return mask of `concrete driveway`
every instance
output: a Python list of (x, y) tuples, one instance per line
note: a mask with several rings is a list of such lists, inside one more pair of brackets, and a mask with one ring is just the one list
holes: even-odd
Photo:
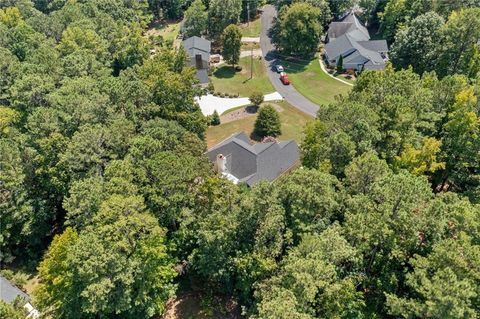
[(271, 5), (268, 5), (263, 8), (263, 13), (261, 17), (262, 31), (260, 39), (260, 45), (262, 50), (264, 62), (267, 68), (267, 72), (270, 80), (275, 89), (283, 96), (285, 100), (298, 109), (314, 117), (316, 116), (319, 106), (306, 98), (295, 89), (293, 85), (289, 85), (287, 86), (282, 84), (279, 78), (279, 74), (274, 69), (274, 67), (277, 63), (275, 47), (272, 43), (269, 35), (269, 31), (277, 14), (275, 7)]

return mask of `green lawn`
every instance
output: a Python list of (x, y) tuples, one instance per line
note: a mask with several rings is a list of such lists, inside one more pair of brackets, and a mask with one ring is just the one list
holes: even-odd
[[(282, 125), (281, 127), (282, 131), (282, 135), (277, 138), (280, 140), (295, 139), (299, 144), (302, 140), (303, 129), (306, 123), (313, 118), (291, 106), (286, 102), (284, 101), (274, 104), (280, 107), (283, 111), (279, 112)], [(217, 144), (236, 132), (243, 131), (248, 135), (252, 133), (256, 115), (241, 119), (216, 126), (209, 127), (206, 136), (207, 144), (209, 148)], [(268, 103), (273, 105), (274, 103)]]
[(160, 24), (154, 24), (152, 28), (147, 31), (147, 35), (161, 36), (165, 41), (174, 41), (177, 37), (180, 31), (181, 23), (181, 21), (177, 21), (179, 22), (175, 22)]
[(260, 37), (261, 31), (261, 20), (262, 19), (258, 18), (256, 20), (252, 21), (247, 25), (247, 23), (243, 24), (239, 26), (243, 37)]
[(221, 66), (215, 71), (211, 77), (216, 92), (232, 94), (238, 94), (242, 97), (249, 97), (253, 91), (258, 91), (265, 94), (271, 93), (275, 91), (268, 78), (264, 64), (258, 57), (253, 59), (253, 78), (250, 80), (250, 57), (240, 58), (240, 64), (243, 68), (242, 71), (235, 72), (231, 66), (225, 64)]
[(310, 61), (289, 60), (289, 61), (284, 60), (280, 62), (284, 67), (288, 74), (293, 86), (303, 95), (318, 105), (328, 104), (334, 102), (334, 97), (339, 94), (346, 95), (351, 90), (351, 86), (349, 86), (333, 79), (327, 74), (322, 71), (318, 59), (314, 59)]

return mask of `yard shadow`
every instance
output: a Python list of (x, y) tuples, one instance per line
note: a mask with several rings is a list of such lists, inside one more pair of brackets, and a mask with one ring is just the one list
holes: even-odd
[(213, 73), (215, 77), (219, 78), (220, 79), (232, 78), (234, 77), (236, 72), (234, 68), (231, 66), (224, 65), (219, 68)]
[(293, 57), (289, 56), (285, 56), (280, 54), (275, 51), (271, 51), (267, 53), (265, 58), (269, 63), (271, 71), (276, 72), (276, 65), (282, 65), (284, 68), (286, 73), (290, 73), (294, 74), (304, 72), (310, 63), (314, 58)]
[(165, 315), (161, 319), (188, 319), (192, 318), (201, 319), (242, 319), (240, 308), (236, 301), (225, 296), (210, 296), (206, 294), (198, 293), (191, 293), (187, 294), (183, 294), (177, 297), (174, 303), (172, 311), (167, 311)]

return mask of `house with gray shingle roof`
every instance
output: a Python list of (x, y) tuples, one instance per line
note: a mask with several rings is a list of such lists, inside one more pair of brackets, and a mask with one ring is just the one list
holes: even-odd
[(287, 171), (295, 166), (299, 163), (299, 149), (297, 143), (293, 140), (281, 142), (273, 141), (268, 141), (255, 144), (251, 144), (247, 135), (243, 132), (239, 132), (226, 139), (207, 151), (207, 157), (215, 164), (217, 171), (234, 183), (245, 183), (250, 186), (261, 181), (273, 181)]
[(209, 81), (208, 76), (208, 70), (210, 58), (211, 46), (211, 42), (201, 37), (193, 36), (182, 41), (182, 45), (186, 52), (189, 58), (188, 64), (195, 67), (197, 71), (197, 77), (201, 84), (208, 84)]
[(8, 304), (12, 304), (15, 302), (20, 302), (25, 309), (27, 314), (25, 318), (39, 318), (39, 312), (31, 305), (29, 296), (5, 278), (0, 275), (0, 300)]
[(327, 34), (327, 39), (328, 43), (325, 46), (325, 56), (327, 63), (331, 66), (336, 66), (341, 55), (343, 58), (343, 69), (353, 69), (359, 71), (365, 69), (380, 70), (384, 69), (388, 58), (387, 54), (388, 50), (387, 42), (384, 40), (371, 40), (368, 31), (353, 12), (349, 12), (341, 21), (333, 22), (330, 25)]

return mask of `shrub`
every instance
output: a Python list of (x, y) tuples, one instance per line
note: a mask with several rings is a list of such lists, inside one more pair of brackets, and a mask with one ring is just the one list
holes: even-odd
[(235, 71), (239, 72), (243, 70), (243, 67), (239, 65), (236, 65), (235, 67)]
[(265, 106), (261, 107), (254, 125), (254, 134), (258, 137), (262, 138), (268, 136), (276, 137), (281, 134), (281, 127), (280, 118), (278, 113), (270, 104)]
[(214, 85), (212, 81), (211, 80), (208, 84), (207, 89), (209, 92), (214, 92)]
[(337, 67), (336, 69), (338, 73), (342, 73), (343, 71), (343, 57), (341, 54), (337, 62)]
[(264, 97), (262, 93), (257, 91), (258, 92), (254, 92), (250, 95), (249, 99), (252, 104), (258, 107), (259, 106), (264, 102)]
[(211, 116), (210, 120), (210, 124), (215, 126), (220, 124), (221, 122), (220, 117), (217, 111), (215, 109), (213, 113)]

